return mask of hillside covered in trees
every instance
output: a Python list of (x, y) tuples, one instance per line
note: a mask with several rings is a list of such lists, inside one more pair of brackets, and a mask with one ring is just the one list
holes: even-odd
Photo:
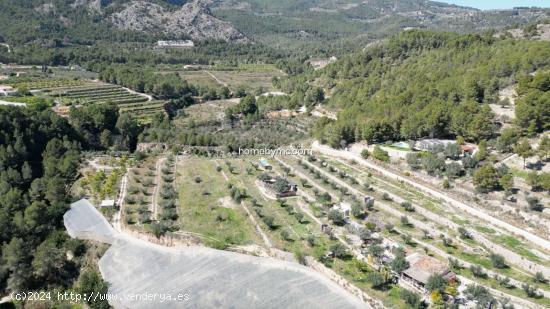
[(50, 111), (41, 111), (4, 107), (0, 108), (0, 227), (1, 256), (0, 271), (0, 290), (19, 291), (49, 286), (69, 286), (71, 281), (78, 273), (76, 264), (65, 257), (67, 252), (78, 255), (82, 249), (78, 242), (69, 239), (62, 229), (62, 217), (70, 201), (67, 193), (67, 186), (76, 178), (81, 149), (76, 137), (77, 135), (66, 120), (56, 116)]
[[(287, 91), (307, 97), (306, 93), (321, 85), (330, 97), (325, 103), (329, 109), (339, 110), (338, 120), (321, 119), (315, 126), (314, 133), (316, 137), (335, 145), (363, 140), (371, 142), (405, 139), (417, 139), (427, 137), (450, 138), (461, 136), (470, 141), (477, 141), (493, 137), (499, 128), (487, 103), (498, 103), (500, 90), (521, 80), (522, 89), (532, 94), (523, 96), (518, 103), (518, 124), (521, 129), (537, 132), (547, 129), (550, 104), (547, 97), (534, 93), (535, 88), (542, 93), (548, 80), (548, 74), (544, 73), (550, 66), (550, 42), (520, 41), (496, 38), (490, 35), (462, 35), (421, 31), (407, 31), (394, 36), (386, 42), (344, 58), (320, 71), (277, 81)], [(534, 72), (540, 73), (533, 77), (527, 77)]]
[[(4, 295), (10, 292), (19, 292), (36, 290), (63, 291), (75, 289), (83, 293), (94, 291), (106, 291), (106, 286), (89, 260), (95, 253), (88, 254), (89, 246), (68, 236), (63, 225), (63, 216), (75, 197), (70, 194), (70, 188), (79, 175), (81, 152), (85, 150), (100, 150), (111, 145), (111, 133), (118, 149), (125, 150), (134, 147), (139, 133), (137, 123), (127, 115), (119, 116), (117, 109), (110, 105), (96, 105), (72, 111), (69, 119), (62, 118), (49, 109), (39, 107), (17, 108), (6, 106), (0, 107), (0, 293)], [(106, 305), (103, 299), (94, 305), (101, 306)], [(56, 301), (52, 295), (51, 302), (52, 306)]]

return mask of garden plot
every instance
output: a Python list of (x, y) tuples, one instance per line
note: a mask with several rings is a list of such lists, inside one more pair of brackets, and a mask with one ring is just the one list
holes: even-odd
[(233, 245), (262, 244), (262, 243), (246, 213), (241, 207), (228, 207), (227, 199), (233, 199), (238, 206), (240, 200), (231, 197), (232, 191), (228, 183), (214, 161), (200, 158), (184, 158), (178, 161), (177, 188), (179, 195), (179, 216), (182, 230), (199, 234), (207, 245), (218, 248), (223, 248)]

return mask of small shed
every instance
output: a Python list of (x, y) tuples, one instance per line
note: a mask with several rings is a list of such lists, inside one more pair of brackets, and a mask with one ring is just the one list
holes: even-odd
[(103, 200), (100, 205), (100, 208), (110, 208), (115, 206), (115, 200)]

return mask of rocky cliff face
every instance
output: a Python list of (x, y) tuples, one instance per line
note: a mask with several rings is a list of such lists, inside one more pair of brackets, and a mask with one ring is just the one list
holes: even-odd
[(126, 3), (122, 10), (112, 14), (108, 19), (119, 28), (125, 30), (131, 30), (149, 32), (159, 32), (171, 36), (187, 36), (195, 40), (214, 39), (232, 42), (247, 42), (248, 40), (246, 36), (233, 27), (231, 23), (222, 21), (212, 16), (208, 6), (209, 2), (202, 0), (193, 0), (174, 10), (153, 2), (139, 0)]

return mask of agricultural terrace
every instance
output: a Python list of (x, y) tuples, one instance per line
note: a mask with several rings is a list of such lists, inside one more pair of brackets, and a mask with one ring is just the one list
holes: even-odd
[[(317, 216), (325, 217), (330, 214), (331, 204), (346, 201), (353, 205), (364, 195), (375, 197), (376, 202), (373, 209), (360, 211), (359, 216), (354, 215), (357, 222), (369, 229), (377, 230), (385, 238), (411, 250), (427, 253), (445, 262), (454, 261), (451, 266), (457, 274), (513, 296), (521, 298), (530, 297), (529, 301), (545, 306), (550, 306), (549, 298), (532, 298), (523, 291), (522, 282), (548, 292), (548, 284), (534, 280), (533, 274), (526, 273), (526, 268), (506, 260), (506, 266), (495, 264), (490, 246), (497, 244), (519, 255), (519, 260), (538, 262), (547, 265), (543, 258), (546, 254), (525, 246), (517, 246), (519, 242), (513, 242), (509, 235), (490, 229), (480, 229), (481, 232), (474, 237), (473, 229), (482, 224), (462, 213), (455, 213), (448, 207), (443, 207), (440, 201), (433, 199), (396, 182), (381, 177), (358, 165), (325, 157), (284, 157), (278, 158), (291, 170), (295, 171), (294, 181), (305, 185), (302, 192), (313, 196), (318, 200), (323, 199), (325, 203), (310, 205), (312, 212)], [(372, 255), (370, 248), (361, 245), (357, 249)], [(384, 227), (380, 230), (371, 223), (376, 221)], [(469, 218), (469, 220), (461, 220), (457, 218)], [(371, 218), (367, 223), (364, 218)], [(469, 264), (478, 265), (472, 268)]]
[[(317, 219), (312, 212), (319, 212), (322, 202), (307, 202), (303, 197), (298, 196), (281, 199), (273, 199), (259, 183), (258, 177), (265, 172), (273, 177), (287, 176), (294, 180), (296, 176), (278, 164), (276, 160), (269, 158), (268, 162), (274, 166), (271, 171), (263, 171), (258, 164), (260, 157), (250, 157), (223, 159), (209, 159), (193, 157), (179, 157), (176, 180), (179, 196), (179, 214), (182, 231), (195, 233), (201, 235), (206, 245), (219, 248), (253, 244), (274, 250), (284, 250), (279, 255), (285, 258), (303, 263), (306, 256), (311, 256), (338, 273), (370, 295), (379, 296), (386, 304), (396, 308), (408, 308), (399, 297), (400, 288), (395, 286), (389, 291), (375, 290), (364, 278), (374, 271), (369, 265), (356, 259), (347, 249), (341, 240), (321, 231), (321, 223), (331, 224), (326, 218)], [(305, 190), (302, 184), (298, 183), (300, 190)]]
[(46, 92), (58, 89), (61, 89), (73, 87), (80, 87), (92, 84), (91, 83), (83, 80), (78, 79), (58, 78), (46, 78), (24, 77), (14, 77), (5, 81), (5, 85), (6, 84), (18, 89), (34, 90), (38, 90)]
[(240, 88), (244, 89), (248, 92), (254, 92), (258, 89), (263, 89), (262, 93), (263, 92), (268, 91), (276, 91), (272, 84), (273, 77), (279, 77), (283, 75), (278, 71), (262, 72), (250, 72), (228, 71), (214, 71), (210, 72), (213, 76), (223, 84), (228, 86), (232, 90), (234, 91)]
[(79, 87), (67, 87), (59, 88), (49, 92), (52, 97), (56, 97), (62, 105), (81, 105), (112, 102), (118, 104), (138, 103), (148, 101), (147, 97), (139, 94), (133, 93), (119, 86), (101, 83), (93, 83)]
[(24, 76), (11, 78), (5, 83), (17, 89), (25, 89), (33, 92), (33, 96), (21, 97), (13, 98), (14, 101), (31, 104), (38, 103), (45, 103), (49, 105), (53, 105), (52, 99), (64, 106), (70, 106), (94, 104), (113, 103), (119, 106), (121, 112), (127, 112), (131, 113), (144, 121), (153, 115), (164, 110), (164, 101), (153, 100), (151, 96), (134, 92), (125, 88), (115, 85), (82, 79), (31, 77)]
[(229, 66), (215, 66), (207, 68), (201, 68), (198, 70), (179, 70), (175, 68), (162, 69), (160, 73), (165, 74), (175, 72), (184, 80), (191, 84), (210, 88), (214, 88), (224, 86), (235, 92), (241, 89), (250, 92), (255, 92), (259, 89), (266, 91), (274, 91), (272, 83), (273, 77), (280, 77), (285, 74), (272, 65), (257, 65), (247, 64), (249, 65)]
[(204, 87), (215, 88), (219, 87), (220, 85), (211, 75), (204, 71), (190, 71), (187, 70), (183, 71), (178, 71), (178, 74), (182, 80), (184, 80), (193, 85), (199, 85)]

